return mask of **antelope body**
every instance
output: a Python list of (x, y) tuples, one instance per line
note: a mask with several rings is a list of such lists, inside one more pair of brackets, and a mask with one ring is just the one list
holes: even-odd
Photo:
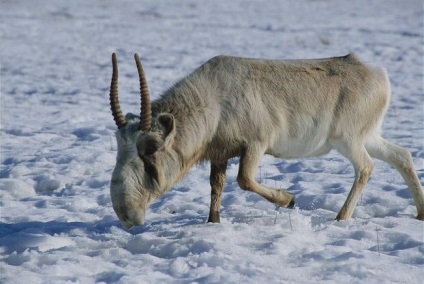
[(424, 195), (409, 152), (383, 139), (380, 134), (382, 121), (390, 100), (390, 86), (385, 70), (361, 62), (352, 54), (337, 58), (306, 60), (265, 60), (220, 56), (211, 59), (172, 87), (158, 100), (150, 102), (146, 80), (138, 55), (135, 56), (140, 79), (141, 105), (141, 117), (130, 114), (123, 116), (118, 102), (117, 85), (118, 72), (115, 53), (112, 55), (113, 71), (110, 96), (112, 113), (118, 128), (116, 135), (118, 146), (117, 162), (111, 179), (111, 196), (114, 209), (118, 217), (126, 228), (143, 224), (146, 210), (149, 204), (171, 188), (197, 162), (207, 160), (211, 162), (210, 184), (212, 189), (209, 222), (220, 222), (219, 212), (228, 158), (241, 157), (237, 180), (241, 189), (255, 192), (269, 201), (284, 207), (293, 207), (295, 197), (286, 191), (266, 187), (255, 181), (255, 171), (263, 155), (267, 154), (286, 159), (311, 157), (326, 154), (333, 148), (350, 160), (355, 170), (355, 179), (351, 190), (336, 219), (343, 220), (350, 218), (373, 168), (372, 157), (386, 161), (397, 169), (406, 181), (418, 211), (417, 219), (424, 220)]

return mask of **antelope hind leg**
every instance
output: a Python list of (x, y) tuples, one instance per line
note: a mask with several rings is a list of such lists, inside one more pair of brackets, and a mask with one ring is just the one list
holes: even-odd
[(388, 163), (394, 167), (402, 176), (405, 181), (412, 196), (417, 209), (417, 219), (424, 220), (424, 194), (420, 182), (414, 169), (413, 162), (411, 155), (407, 150), (387, 141), (381, 137), (378, 137), (366, 143), (366, 147), (371, 156)]
[(363, 144), (352, 141), (347, 142), (339, 141), (336, 145), (336, 149), (344, 156), (350, 160), (354, 168), (355, 172), (355, 179), (351, 189), (345, 202), (343, 206), (337, 216), (335, 220), (346, 220), (350, 218), (354, 211), (359, 198), (369, 178), (373, 168), (373, 163), (371, 158), (365, 148)]

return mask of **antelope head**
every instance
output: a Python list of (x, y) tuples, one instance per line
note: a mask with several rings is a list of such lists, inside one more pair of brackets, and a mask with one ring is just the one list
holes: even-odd
[(112, 176), (110, 189), (113, 208), (122, 224), (128, 229), (134, 226), (143, 224), (146, 211), (148, 204), (160, 196), (168, 186), (165, 174), (161, 165), (166, 157), (175, 133), (175, 126), (174, 117), (170, 114), (158, 114), (152, 118), (152, 111), (147, 83), (139, 56), (134, 54), (139, 76), (141, 101), (141, 112), (139, 117), (130, 113), (123, 117), (118, 98), (118, 71), (116, 55), (114, 52), (112, 56), (113, 71), (110, 90), (110, 102), (113, 118), (118, 128), (116, 132), (117, 146), (118, 150), (116, 164)]

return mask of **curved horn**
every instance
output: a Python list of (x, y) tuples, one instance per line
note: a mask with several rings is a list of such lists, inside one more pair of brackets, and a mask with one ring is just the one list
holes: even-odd
[(126, 123), (125, 117), (123, 115), (120, 106), (118, 98), (118, 71), (116, 54), (114, 52), (112, 55), (113, 74), (112, 75), (110, 91), (110, 102), (112, 114), (115, 122), (119, 130), (120, 129), (124, 127), (125, 127)]
[(151, 119), (152, 115), (150, 99), (147, 83), (144, 71), (141, 64), (140, 59), (137, 53), (134, 56), (136, 63), (139, 76), (140, 85), (141, 105), (140, 123), (139, 130), (144, 131), (148, 131), (151, 127)]

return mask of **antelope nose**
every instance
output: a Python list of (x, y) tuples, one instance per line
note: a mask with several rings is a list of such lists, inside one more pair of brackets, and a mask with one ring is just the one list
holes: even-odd
[(123, 221), (124, 222), (121, 222), (124, 227), (128, 230), (129, 230), (134, 227), (131, 223)]
[(144, 212), (141, 212), (131, 211), (121, 217), (121, 221), (122, 225), (128, 230), (135, 226), (143, 225), (144, 223)]

